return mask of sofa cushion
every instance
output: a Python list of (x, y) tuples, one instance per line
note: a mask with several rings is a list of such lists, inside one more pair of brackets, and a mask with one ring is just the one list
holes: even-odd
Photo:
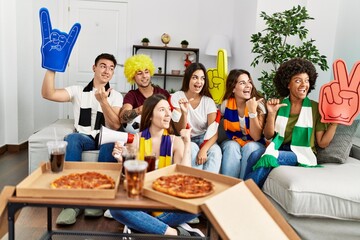
[(263, 187), (263, 191), (272, 198), (290, 214), (298, 216), (317, 217), (351, 220), (360, 220), (360, 161), (356, 159), (349, 157), (347, 161), (343, 164), (339, 164), (331, 163), (323, 164), (324, 168), (309, 168), (285, 166), (278, 167), (272, 170), (267, 179)]
[(359, 124), (359, 120), (355, 120), (351, 126), (338, 125), (334, 137), (327, 148), (321, 148), (317, 147), (317, 157), (318, 163), (344, 163), (349, 155), (352, 145), (352, 140), (354, 136)]

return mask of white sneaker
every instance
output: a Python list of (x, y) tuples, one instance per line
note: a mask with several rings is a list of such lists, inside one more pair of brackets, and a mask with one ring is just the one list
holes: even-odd
[(113, 216), (111, 214), (109, 209), (107, 209), (104, 213), (104, 217), (111, 219), (113, 219)]
[(202, 237), (205, 237), (205, 235), (201, 232), (202, 231), (196, 228), (193, 228), (186, 223), (185, 223), (178, 225), (187, 231), (190, 232), (194, 232), (198, 234)]
[(200, 223), (200, 219), (197, 217), (187, 222), (189, 224), (196, 224)]

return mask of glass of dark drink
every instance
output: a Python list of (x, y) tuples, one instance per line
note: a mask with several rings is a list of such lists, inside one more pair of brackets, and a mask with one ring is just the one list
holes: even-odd
[(62, 171), (64, 166), (65, 157), (66, 151), (67, 142), (65, 141), (48, 141), (47, 144), (49, 155), (50, 166), (51, 172), (57, 173)]
[(149, 153), (145, 154), (144, 160), (148, 163), (147, 173), (148, 172), (150, 172), (156, 169), (156, 154), (154, 153)]
[(147, 168), (148, 165), (146, 161), (138, 160), (128, 160), (124, 162), (124, 164), (126, 179), (127, 184), (126, 185), (127, 197), (130, 199), (135, 199), (137, 200), (142, 198), (142, 194), (144, 183), (145, 176)]
[[(125, 161), (129, 160), (133, 160), (137, 159), (138, 155), (138, 151), (137, 147), (133, 145), (128, 144), (124, 146), (123, 145), (122, 155), (121, 153), (122, 161), (123, 165)], [(125, 171), (124, 166), (122, 169), (121, 176), (124, 177), (125, 177)], [(119, 158), (119, 155), (115, 155), (114, 158), (117, 159)], [(122, 145), (121, 143), (120, 145)]]

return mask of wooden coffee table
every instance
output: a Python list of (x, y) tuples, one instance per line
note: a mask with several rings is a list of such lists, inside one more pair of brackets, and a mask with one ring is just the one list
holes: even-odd
[[(93, 239), (112, 239), (118, 238), (121, 236), (128, 236), (130, 235), (118, 232), (83, 231), (70, 230), (66, 228), (62, 229), (53, 229), (53, 219), (52, 214), (53, 208), (59, 208), (74, 207), (83, 209), (88, 208), (117, 209), (137, 210), (154, 211), (180, 211), (172, 206), (144, 197), (142, 200), (127, 200), (124, 190), (120, 189), (117, 193), (115, 199), (79, 199), (61, 198), (18, 197), (14, 195), (8, 199), (8, 239), (11, 240), (15, 239), (15, 216), (16, 212), (24, 207), (32, 207), (47, 208), (47, 229), (41, 238), (42, 239), (53, 239), (54, 236), (63, 236), (65, 240), (70, 236), (89, 236)], [(169, 237), (150, 234), (131, 234), (134, 238), (139, 237), (149, 239), (165, 239)], [(191, 239), (211, 239), (208, 237), (203, 238), (199, 237), (191, 237)], [(207, 235), (210, 235), (210, 224), (207, 228)], [(186, 239), (183, 237), (179, 237), (179, 239)]]

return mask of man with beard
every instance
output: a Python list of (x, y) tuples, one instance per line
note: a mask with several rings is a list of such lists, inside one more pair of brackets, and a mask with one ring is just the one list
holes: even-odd
[(123, 106), (120, 113), (120, 120), (122, 124), (131, 122), (134, 118), (141, 114), (144, 101), (149, 97), (155, 94), (162, 94), (168, 99), (170, 95), (167, 91), (151, 83), (151, 76), (153, 76), (155, 69), (154, 63), (149, 56), (143, 54), (139, 54), (131, 57), (127, 59), (124, 65), (124, 73), (129, 83), (133, 84), (136, 83), (138, 89), (134, 90), (130, 90), (125, 96), (123, 102)]

